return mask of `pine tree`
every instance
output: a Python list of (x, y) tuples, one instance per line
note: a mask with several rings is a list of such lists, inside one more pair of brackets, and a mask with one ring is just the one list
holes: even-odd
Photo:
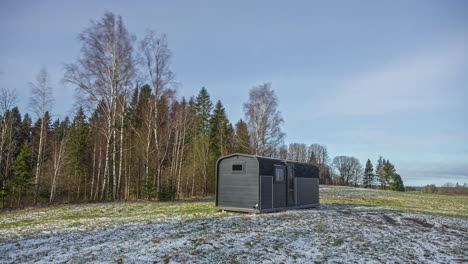
[(370, 159), (368, 159), (365, 166), (363, 183), (365, 187), (370, 188), (371, 188), (374, 180), (373, 167), (372, 163), (371, 163)]
[(215, 107), (212, 115), (209, 121), (210, 127), (210, 149), (212, 153), (216, 159), (222, 156), (226, 155), (229, 148), (228, 143), (229, 145), (229, 135), (232, 129), (225, 112), (225, 110), (220, 100), (218, 100)]
[(316, 165), (320, 165), (319, 164), (317, 160), (317, 158), (314, 152), (312, 152), (309, 159), (308, 163)]
[(380, 183), (381, 189), (385, 189), (386, 185), (385, 177), (385, 173), (383, 169), (384, 163), (385, 161), (382, 156), (380, 156), (377, 162), (376, 168), (375, 169), (375, 173), (378, 177), (378, 179)]
[(393, 176), (393, 181), (392, 190), (399, 191), (405, 191), (405, 188), (402, 180), (400, 175), (396, 173), (394, 173)]
[(12, 122), (13, 134), (14, 142), (12, 142), (14, 147), (14, 153), (16, 157), (19, 153), (23, 143), (24, 142), (21, 137), (21, 123), (22, 125), (21, 115), (19, 110), (16, 106), (6, 113), (11, 116), (10, 117)]
[(134, 90), (132, 97), (130, 101), (129, 106), (127, 113), (127, 119), (129, 120), (130, 124), (133, 128), (138, 128), (141, 122), (141, 118), (138, 107), (139, 92), (139, 88), (137, 86)]
[(236, 124), (235, 127), (236, 127), (235, 132), (235, 152), (238, 153), (250, 154), (252, 153), (252, 149), (250, 141), (250, 136), (248, 132), (247, 122), (246, 124), (241, 118)]
[(24, 116), (22, 121), (19, 127), (18, 138), (19, 142), (23, 142), (26, 141), (31, 142), (31, 136), (32, 130), (31, 132), (32, 121), (30, 116), (26, 113)]
[(195, 111), (197, 116), (197, 120), (198, 128), (199, 132), (208, 135), (210, 128), (209, 120), (210, 120), (212, 108), (212, 103), (210, 99), (210, 97), (205, 87), (202, 87), (202, 88), (199, 93), (195, 100)]
[(17, 198), (18, 206), (20, 206), (22, 197), (28, 189), (30, 185), (32, 172), (30, 153), (29, 149), (29, 145), (27, 141), (24, 141), (19, 154), (17, 157), (13, 167), (14, 175), (11, 179), (7, 180), (5, 184), (7, 189), (14, 195), (15, 193), (18, 195)]
[(389, 160), (385, 160), (384, 158), (383, 163), (383, 172), (385, 185), (388, 186), (390, 185), (393, 178), (392, 179), (394, 172), (395, 174), (395, 169), (392, 163), (391, 164)]
[(205, 193), (214, 191), (214, 177), (213, 173), (214, 170), (212, 162), (213, 158), (211, 154), (210, 133), (210, 120), (212, 107), (212, 103), (209, 95), (204, 86), (195, 100), (194, 108), (195, 114), (195, 136), (193, 140), (193, 149), (195, 153), (194, 161), (196, 165), (196, 172), (201, 172), (202, 184), (202, 191)]
[(66, 141), (67, 148), (66, 149), (66, 165), (65, 167), (71, 179), (75, 186), (81, 185), (83, 180), (86, 175), (86, 170), (88, 166), (88, 159), (87, 152), (88, 144), (89, 126), (86, 120), (86, 116), (82, 108), (79, 109), (74, 118), (69, 130)]
[(385, 182), (387, 183), (390, 188), (390, 190), (399, 191), (404, 191), (404, 185), (400, 175), (396, 173), (396, 170), (394, 165), (388, 160), (384, 161), (383, 169), (385, 176)]

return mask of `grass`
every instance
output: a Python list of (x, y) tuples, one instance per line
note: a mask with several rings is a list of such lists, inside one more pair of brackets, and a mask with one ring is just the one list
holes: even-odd
[(200, 202), (119, 202), (86, 204), (64, 205), (41, 208), (35, 208), (13, 211), (0, 214), (0, 238), (1, 236), (1, 230), (14, 229), (28, 233), (41, 230), (51, 230), (55, 228), (90, 228), (108, 223), (112, 224), (121, 223), (130, 223), (144, 221), (149, 221), (161, 218), (174, 217), (179, 217), (184, 218), (184, 216), (191, 218), (211, 215), (220, 213), (214, 207), (212, 202), (202, 201)]
[(427, 194), (416, 192), (406, 192), (384, 191), (379, 190), (371, 191), (365, 189), (344, 187), (340, 188), (336, 192), (336, 186), (333, 190), (324, 186), (321, 190), (321, 203), (355, 204), (381, 207), (383, 208), (407, 210), (425, 212), (456, 216), (468, 217), (468, 196), (445, 195), (437, 194)]
[[(119, 202), (88, 204), (64, 205), (41, 208), (36, 208), (0, 213), (0, 237), (1, 230), (14, 229), (20, 233), (27, 233), (46, 230), (54, 230), (54, 228), (65, 228), (90, 229), (108, 224), (129, 223), (144, 221), (151, 221), (171, 217), (176, 217), (182, 220), (189, 220), (193, 218), (220, 215), (219, 211), (215, 210), (214, 205), (211, 201), (213, 197), (208, 197), (208, 201), (186, 202)], [(400, 192), (373, 190), (347, 187), (333, 187), (321, 186), (321, 204), (349, 204), (373, 206), (384, 208), (425, 212), (455, 216), (468, 217), (468, 196), (463, 196), (428, 194), (424, 194), (416, 192)]]

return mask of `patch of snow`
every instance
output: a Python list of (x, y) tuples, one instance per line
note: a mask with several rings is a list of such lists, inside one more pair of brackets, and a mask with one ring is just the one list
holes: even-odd
[[(322, 204), (320, 210), (295, 210), (261, 215), (232, 213), (161, 215), (126, 219), (107, 217), (99, 217), (90, 221), (85, 221), (76, 226), (67, 219), (41, 223), (30, 228), (8, 228), (0, 231), (0, 263), (20, 263), (29, 262), (46, 263), (79, 262), (107, 263), (111, 262), (146, 263), (158, 262), (173, 263), (189, 262), (194, 263), (251, 262), (274, 263), (313, 262), (346, 263), (442, 263), (467, 261), (468, 221), (464, 218), (386, 209), (376, 207), (334, 204)], [(17, 220), (41, 216), (40, 212), (30, 212), (11, 216)], [(328, 191), (374, 193), (352, 189), (327, 187)], [(4, 217), (0, 221), (6, 222), (11, 221)], [(80, 208), (71, 208), (79, 213)]]

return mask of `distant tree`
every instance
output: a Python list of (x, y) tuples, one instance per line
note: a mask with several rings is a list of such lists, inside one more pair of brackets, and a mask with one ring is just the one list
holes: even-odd
[(379, 177), (378, 178), (380, 185), (381, 189), (385, 189), (386, 185), (386, 177), (384, 169), (384, 163), (385, 161), (382, 156), (380, 156), (377, 162), (377, 164), (375, 170), (375, 175)]
[(394, 173), (392, 178), (393, 178), (392, 184), (391, 186), (392, 190), (399, 191), (405, 191), (405, 187), (402, 180), (400, 175), (396, 173)]
[(309, 155), (310, 156), (314, 155), (315, 161), (316, 159), (317, 164), (327, 164), (329, 161), (329, 157), (327, 148), (325, 145), (315, 144), (311, 144), (308, 149)]
[(279, 147), (278, 156), (279, 158), (284, 160), (287, 159), (289, 154), (288, 153), (288, 146), (284, 144)]
[(46, 115), (51, 105), (53, 100), (52, 95), (52, 89), (50, 85), (50, 77), (47, 70), (44, 66), (40, 71), (36, 79), (36, 83), (30, 83), (32, 96), (31, 101), (31, 107), (36, 115), (41, 121), (40, 125), (39, 138), (39, 142), (38, 146), (35, 172), (34, 191), (34, 200), (33, 204), (36, 205), (38, 201), (39, 192), (40, 188), (40, 177), (44, 159), (44, 153), (46, 141), (47, 136), (48, 132), (46, 128)]
[(426, 193), (437, 193), (437, 189), (439, 189), (433, 184), (431, 185), (427, 185), (421, 189), (421, 192)]
[(396, 170), (394, 165), (388, 160), (384, 160), (383, 162), (383, 166), (384, 176), (385, 181), (390, 188), (391, 190), (398, 191), (404, 191), (404, 185), (400, 175), (396, 173)]
[(310, 163), (318, 166), (320, 171), (319, 175), (320, 183), (323, 184), (331, 184), (332, 182), (331, 174), (330, 170), (329, 161), (329, 157), (327, 148), (325, 145), (315, 144), (311, 144), (308, 149), (308, 157), (309, 155), (308, 162)]
[(443, 183), (442, 187), (451, 188), (452, 188), (456, 186), (452, 183), (448, 182), (444, 184)]
[(250, 137), (247, 126), (247, 124), (241, 119), (236, 123), (235, 128), (235, 152), (238, 153), (251, 154), (251, 150)]
[(288, 158), (290, 160), (302, 162), (307, 162), (309, 159), (307, 151), (307, 147), (305, 144), (301, 143), (291, 143), (290, 145), (289, 143)]
[(272, 156), (276, 150), (282, 143), (285, 135), (281, 130), (281, 125), (284, 121), (279, 111), (277, 110), (278, 100), (274, 92), (271, 88), (271, 84), (267, 83), (251, 88), (249, 95), (249, 101), (244, 104), (244, 112), (248, 125), (250, 134), (252, 139), (253, 151), (255, 155), (268, 156)]
[(374, 175), (373, 170), (374, 172), (373, 166), (369, 158), (366, 163), (363, 178), (363, 185), (368, 188), (371, 188), (373, 184), (374, 180)]
[(333, 165), (338, 171), (341, 178), (342, 182), (344, 185), (348, 185), (352, 184), (356, 185), (359, 183), (362, 170), (362, 167), (358, 159), (354, 157), (344, 156), (338, 156), (333, 159)]

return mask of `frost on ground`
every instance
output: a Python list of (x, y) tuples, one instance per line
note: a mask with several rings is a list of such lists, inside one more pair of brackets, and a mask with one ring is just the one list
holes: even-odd
[[(263, 262), (268, 263), (286, 262), (372, 263), (442, 263), (467, 261), (468, 222), (467, 218), (389, 209), (360, 205), (331, 203), (322, 205), (320, 209), (300, 210), (258, 215), (231, 213), (220, 213), (213, 210), (206, 212), (192, 212), (176, 214), (132, 214), (126, 211), (126, 218), (117, 213), (87, 221), (61, 223), (59, 219), (51, 224), (37, 223), (31, 228), (13, 226), (0, 230), (0, 263), (21, 263), (25, 262), (54, 263), (68, 262), (73, 263), (89, 262), (98, 263), (116, 262), (135, 263), (161, 262), (168, 263), (237, 263)], [(346, 189), (339, 187), (322, 188), (324, 194), (346, 193)], [(14, 215), (22, 221), (28, 220), (28, 214), (40, 217), (39, 211)], [(165, 207), (167, 211), (178, 210), (178, 204)], [(195, 203), (194, 206), (213, 206), (211, 202)], [(374, 194), (372, 190), (353, 189), (352, 192), (367, 192)], [(94, 208), (110, 207), (126, 206), (103, 204)], [(0, 218), (0, 224), (8, 222), (12, 217)], [(89, 210), (89, 205), (74, 208), (78, 210)]]

